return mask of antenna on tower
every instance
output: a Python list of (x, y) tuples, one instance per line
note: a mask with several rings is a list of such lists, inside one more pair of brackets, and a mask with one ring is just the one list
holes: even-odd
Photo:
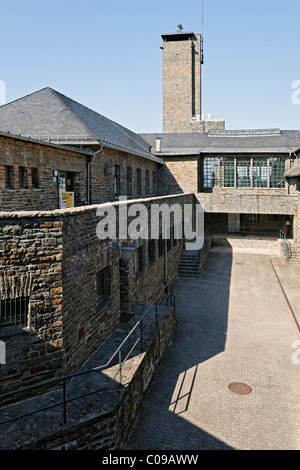
[(202, 24), (201, 41), (201, 64), (204, 64), (204, 56), (203, 43), (204, 29), (203, 24), (204, 26), (204, 13), (204, 0), (202, 0)]

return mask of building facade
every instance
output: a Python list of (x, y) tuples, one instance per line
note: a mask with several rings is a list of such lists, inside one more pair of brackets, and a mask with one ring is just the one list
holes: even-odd
[(202, 47), (201, 36), (193, 33), (163, 34), (163, 88), (164, 132), (138, 135), (49, 87), (0, 107), (0, 263), (1, 317), (0, 334), (7, 344), (8, 364), (0, 369), (0, 384), (3, 390), (38, 382), (46, 378), (76, 371), (105, 340), (117, 326), (123, 313), (131, 314), (136, 305), (146, 305), (152, 302), (164, 286), (175, 279), (181, 255), (185, 247), (185, 239), (175, 240), (173, 223), (168, 241), (163, 240), (161, 220), (159, 238), (110, 236), (101, 239), (97, 236), (98, 208), (120, 212), (124, 206), (121, 197), (126, 197), (129, 209), (138, 201), (149, 209), (153, 205), (180, 206), (201, 204), (204, 211), (205, 228), (210, 228), (213, 234), (257, 235), (262, 238), (279, 238), (280, 234), (296, 243), (300, 244), (300, 197), (299, 176), (300, 132), (275, 129), (225, 131), (225, 121), (203, 117), (201, 106), (201, 85)]

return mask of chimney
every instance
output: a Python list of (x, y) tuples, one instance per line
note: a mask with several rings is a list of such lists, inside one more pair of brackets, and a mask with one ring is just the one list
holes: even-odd
[(159, 153), (161, 152), (161, 138), (156, 138), (156, 152)]

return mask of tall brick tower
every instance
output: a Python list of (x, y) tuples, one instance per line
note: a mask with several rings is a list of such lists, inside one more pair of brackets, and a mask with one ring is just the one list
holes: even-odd
[(162, 34), (163, 43), (161, 47), (163, 51), (163, 132), (167, 133), (200, 132), (205, 132), (209, 129), (219, 127), (224, 129), (224, 122), (220, 121), (212, 122), (212, 119), (206, 119), (202, 114), (201, 77), (201, 67), (203, 63), (203, 47), (201, 35), (190, 32), (177, 32), (179, 33)]

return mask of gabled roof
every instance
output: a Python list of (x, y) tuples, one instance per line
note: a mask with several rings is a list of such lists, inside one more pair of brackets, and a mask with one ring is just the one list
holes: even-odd
[[(149, 134), (139, 134), (151, 147), (154, 154), (163, 156), (180, 155), (187, 155), (203, 153), (275, 153), (282, 153), (289, 154), (297, 151), (300, 147), (300, 132), (296, 130), (269, 130), (242, 130), (238, 131), (231, 131), (220, 133), (171, 133)], [(160, 154), (155, 152), (155, 143), (157, 138), (160, 139), (161, 150)]]
[(140, 136), (111, 120), (58, 92), (48, 87), (0, 107), (0, 131), (9, 132), (13, 134), (44, 140), (60, 144), (86, 144), (100, 143), (105, 146), (128, 152), (160, 162), (160, 158), (150, 154), (149, 146)]

